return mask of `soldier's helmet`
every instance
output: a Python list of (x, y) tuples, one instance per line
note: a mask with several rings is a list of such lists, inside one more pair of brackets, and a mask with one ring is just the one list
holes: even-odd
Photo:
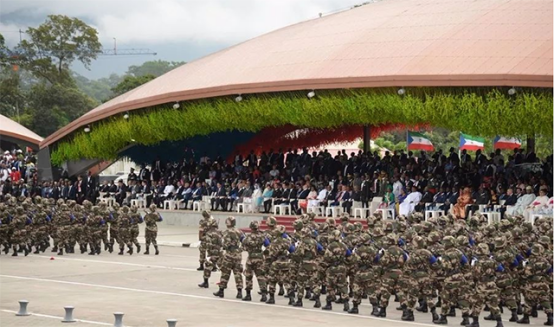
[(512, 224), (508, 219), (503, 219), (500, 223), (499, 229), (502, 231), (507, 231), (511, 228)]
[(345, 213), (342, 214), (340, 218), (340, 221), (343, 222), (348, 222), (349, 220), (349, 214), (345, 212)]
[(494, 235), (496, 232), (497, 231), (495, 226), (493, 225), (489, 225), (487, 226), (486, 226), (484, 231), (485, 233), (486, 234), (490, 236)]
[(138, 211), (138, 207), (136, 205), (132, 205), (130, 209), (132, 213), (137, 213)]
[(249, 228), (252, 230), (258, 230), (259, 228), (259, 222), (257, 221), (252, 221), (251, 223), (250, 221)]
[(210, 217), (210, 212), (206, 210), (203, 210), (202, 212), (202, 216), (207, 219), (208, 218)]
[(454, 237), (452, 236), (445, 236), (442, 241), (442, 245), (443, 244), (445, 249), (448, 249), (456, 247), (456, 241)]
[(434, 227), (433, 223), (426, 221), (427, 222), (423, 222), (423, 232), (429, 234), (427, 233), (431, 233), (433, 231)]
[(276, 226), (277, 225), (277, 221), (275, 217), (271, 216), (269, 217), (268, 217), (266, 222), (267, 226), (272, 227)]
[(522, 229), (518, 227), (514, 228), (513, 228), (511, 233), (513, 238), (517, 240), (518, 240), (522, 237), (523, 233)]
[(418, 235), (412, 239), (412, 241), (414, 245), (417, 249), (422, 249), (426, 248), (426, 242), (425, 238), (422, 237)]
[(68, 206), (64, 203), (65, 204), (61, 204), (60, 209), (60, 210), (65, 211), (69, 210), (68, 209)]
[(41, 204), (42, 199), (40, 195), (39, 197), (38, 195), (34, 197), (34, 200), (36, 204)]
[[(120, 207), (119, 203), (115, 202), (113, 205), (113, 209), (114, 211), (118, 211)], [(152, 204), (150, 207), (150, 210), (152, 210)]]
[(6, 211), (6, 205), (4, 203), (0, 203), (0, 212), (4, 211), (5, 209)]
[(392, 233), (394, 229), (393, 223), (389, 221), (388, 220), (385, 224), (384, 229), (385, 233)]
[(524, 222), (522, 225), (522, 227), (523, 233), (527, 234), (532, 232), (533, 230), (533, 225), (529, 222)]
[(476, 254), (485, 256), (490, 254), (490, 250), (488, 245), (485, 243), (479, 243), (476, 250), (477, 253)]
[(366, 217), (366, 221), (369, 228), (373, 228), (371, 227), (375, 226), (375, 217), (367, 215), (369, 216)]
[(374, 228), (373, 231), (373, 237), (381, 237), (385, 235), (385, 233), (383, 229), (381, 228)]
[(347, 223), (346, 226), (346, 232), (350, 234), (350, 233), (354, 233), (356, 231), (356, 227), (352, 224), (351, 223)]
[(449, 219), (445, 216), (440, 216), (438, 219), (438, 224), (442, 227), (444, 227), (448, 225), (449, 221)]
[(438, 219), (434, 217), (429, 217), (431, 218), (428, 218), (426, 222), (427, 222), (433, 225), (437, 225), (438, 223)]
[(334, 241), (340, 241), (341, 239), (341, 235), (342, 233), (338, 230), (334, 230), (331, 234), (331, 239)]
[(57, 205), (60, 206), (63, 204), (64, 204), (64, 200), (62, 199), (58, 199), (56, 202)]
[(18, 202), (22, 202), (25, 201), (26, 197), (24, 196), (19, 196), (18, 198)]
[(311, 221), (315, 220), (316, 214), (313, 212), (311, 212), (307, 214), (307, 216), (310, 220)]
[(74, 208), (75, 204), (76, 206), (76, 201), (74, 200), (69, 200), (68, 199), (67, 204), (69, 208)]
[(456, 240), (457, 246), (461, 247), (465, 246), (464, 247), (469, 245), (469, 238), (465, 235), (461, 235), (456, 238)]
[(74, 211), (77, 212), (81, 212), (82, 210), (82, 206), (77, 204), (75, 204), (73, 208)]
[(296, 231), (299, 231), (303, 229), (304, 225), (304, 224), (301, 219), (298, 219), (294, 221), (293, 226)]
[(54, 205), (56, 203), (54, 198), (50, 198), (49, 197), (48, 202), (50, 205)]
[(363, 230), (363, 226), (361, 222), (357, 221), (359, 222), (355, 222), (354, 225), (356, 227), (356, 231), (358, 231), (358, 232)]
[(149, 208), (151, 212), (155, 212), (157, 207), (156, 206), (155, 204), (151, 204), (149, 207)]
[[(98, 203), (98, 206), (103, 209), (105, 209), (107, 207), (107, 203), (105, 202), (102, 202)], [(83, 205), (85, 204), (83, 201)], [(89, 204), (92, 205), (92, 203)]]
[(378, 221), (382, 220), (382, 212), (380, 211), (376, 212), (375, 211), (374, 216), (376, 221)]
[(419, 212), (417, 212), (412, 214), (412, 219), (415, 223), (419, 223), (424, 220), (423, 214)]
[(300, 230), (301, 237), (305, 238), (306, 237), (314, 237), (316, 236), (312, 233), (310, 228), (306, 227), (304, 227), (304, 228)]
[(476, 227), (479, 226), (479, 219), (477, 215), (472, 215), (469, 219), (468, 221), (468, 225), (472, 227)]
[(277, 228), (276, 228), (279, 233), (282, 234), (286, 232), (286, 227), (283, 225), (278, 225)]
[[(90, 209), (92, 206), (93, 205), (91, 201), (88, 200), (84, 200), (83, 202), (83, 206), (88, 209)], [(106, 205), (106, 203), (100, 202), (100, 207), (103, 203), (103, 205)]]
[(389, 245), (396, 245), (398, 241), (396, 235), (392, 233), (388, 233), (390, 234), (386, 235), (385, 240), (388, 246)]
[[(6, 194), (5, 197), (6, 202), (7, 201), (11, 200), (12, 196), (11, 194)], [(53, 200), (55, 199), (51, 198), (49, 198)]]
[(331, 217), (326, 219), (326, 225), (329, 226), (336, 227), (336, 220), (333, 218)]
[(93, 206), (91, 209), (93, 213), (94, 215), (95, 213), (95, 215), (99, 213), (99, 209), (101, 209), (97, 206)]
[(231, 216), (229, 217), (225, 220), (225, 223), (228, 228), (233, 227), (235, 227), (236, 223), (236, 221), (235, 217)]
[(546, 249), (552, 246), (552, 242), (549, 236), (543, 235), (538, 239), (538, 243), (542, 245)]
[(21, 206), (17, 206), (16, 208), (16, 212), (19, 216), (20, 215), (24, 213), (24, 208)]
[(407, 227), (406, 221), (401, 220), (397, 222), (397, 226), (396, 224), (397, 232), (402, 233), (406, 231)]
[(543, 254), (545, 250), (544, 249), (543, 245), (542, 245), (538, 243), (534, 243), (531, 248), (531, 255), (535, 256), (539, 256)]
[(505, 236), (499, 236), (494, 238), (494, 243), (495, 249), (502, 249), (506, 247), (506, 245), (507, 241)]
[(123, 213), (128, 213), (129, 211), (129, 207), (125, 205), (121, 208), (121, 209)]

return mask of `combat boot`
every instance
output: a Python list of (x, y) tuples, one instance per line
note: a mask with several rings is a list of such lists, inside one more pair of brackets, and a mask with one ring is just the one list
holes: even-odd
[(517, 309), (512, 309), (511, 312), (511, 318), (508, 320), (511, 322), (517, 322), (519, 318), (517, 313)]
[(322, 306), (322, 310), (332, 310), (332, 301), (328, 298), (327, 297), (326, 304), (323, 308)]
[[(202, 263), (200, 263), (200, 265), (197, 269), (197, 271), (203, 271), (204, 269), (204, 264)], [(148, 248), (147, 246), (147, 250), (148, 252)]]
[(314, 306), (312, 307), (316, 308), (320, 308), (321, 306), (320, 297), (318, 296), (316, 296)]
[(350, 309), (349, 305), (349, 301), (347, 300), (345, 300), (344, 303), (343, 311), (348, 312)]
[(426, 301), (423, 301), (421, 305), (415, 309), (417, 310), (415, 311), (426, 313), (428, 312), (428, 306)]
[(128, 250), (127, 253), (131, 255), (133, 254), (133, 250), (132, 246), (128, 246)]
[(299, 297), (295, 303), (292, 305), (295, 307), (303, 307), (303, 305), (302, 298)]
[(538, 317), (538, 312), (537, 305), (534, 305), (532, 308), (531, 313), (531, 317), (536, 318)]
[(14, 250), (12, 256), (18, 256), (18, 253), (16, 249), (14, 247)]
[(212, 294), (214, 295), (214, 296), (222, 298), (224, 297), (224, 289), (220, 287), (218, 291)]
[(496, 318), (497, 323), (496, 327), (504, 327), (502, 322), (501, 315), (497, 315)]
[(247, 289), (245, 290), (246, 292), (246, 296), (243, 298), (241, 299), (244, 301), (250, 301), (252, 300), (251, 295), (251, 290)]
[(404, 317), (403, 315), (401, 319), (404, 321), (414, 321), (415, 319), (412, 310), (406, 309), (405, 312), (406, 313)]
[(64, 248), (60, 247), (58, 252), (57, 255), (63, 255), (63, 249)]
[(284, 290), (283, 285), (280, 284), (279, 286), (279, 290), (278, 294), (279, 296), (283, 296), (285, 294)]
[(456, 317), (456, 313), (455, 308), (456, 307), (452, 306), (451, 305), (449, 313), (446, 315), (449, 317)]
[(57, 252), (58, 251), (58, 247), (56, 246), (54, 246), (51, 251), (52, 252)]
[(96, 251), (95, 251), (97, 255), (98, 253), (98, 256), (101, 252), (101, 246), (100, 244), (97, 248), (96, 246)]
[(266, 302), (267, 300), (267, 291), (263, 290), (265, 291), (262, 291), (260, 302)]
[(323, 285), (321, 289), (321, 292), (320, 293), (324, 295), (327, 293), (327, 289), (325, 285)]
[(306, 291), (304, 299), (310, 299), (312, 296), (311, 290), (310, 288), (306, 288), (305, 291)]
[(81, 254), (84, 254), (86, 252), (86, 248), (82, 245), (81, 244), (80, 249)]
[(315, 293), (312, 293), (310, 298), (308, 299), (311, 301), (315, 301), (316, 297), (317, 297)]
[(472, 316), (472, 320), (471, 324), (467, 325), (470, 327), (480, 327), (479, 324), (479, 320), (478, 322), (479, 317), (477, 316)]
[(197, 285), (201, 288), (209, 288), (208, 279), (206, 278), (205, 277), (203, 283)]
[(470, 324), (469, 319), (469, 315), (467, 314), (463, 314), (462, 317), (463, 319), (461, 323), (459, 324), (462, 326), (466, 326)]
[(4, 250), (3, 248), (5, 254), (8, 254), (10, 249), (8, 246), (4, 246)]
[(436, 308), (432, 308), (431, 311), (432, 317), (432, 321), (434, 322), (439, 320), (439, 317), (437, 313), (436, 312)]
[(294, 302), (295, 296), (295, 292), (291, 290), (291, 291), (288, 292), (287, 296), (289, 300), (288, 305), (294, 305), (295, 301)]
[(140, 254), (141, 248), (140, 244), (136, 244), (136, 251), (137, 255), (139, 252)]
[(269, 299), (266, 301), (264, 302), (267, 304), (275, 304), (275, 300), (274, 293), (269, 293)]
[(375, 316), (380, 317), (381, 317), (385, 318), (386, 316), (386, 307), (380, 307), (379, 310), (378, 314)]
[(91, 255), (95, 255), (96, 252), (93, 246), (91, 246), (90, 249), (90, 253), (87, 254)]
[(377, 316), (379, 312), (379, 308), (377, 304), (378, 303), (371, 303), (372, 305), (372, 310), (371, 315), (373, 316)]
[(147, 244), (146, 249), (144, 253), (145, 255), (149, 255), (149, 247)]
[(404, 308), (403, 311), (401, 318), (401, 320), (405, 320), (404, 321), (407, 319), (408, 315), (408, 309), (406, 308)]
[(108, 249), (109, 247), (109, 253), (112, 253), (113, 251), (113, 244), (109, 244)]
[[(488, 321), (492, 320), (495, 320), (495, 317), (491, 314), (490, 314), (486, 316), (485, 315), (484, 320), (490, 320)], [(517, 321), (517, 318), (516, 319)]]
[(401, 305), (397, 307), (396, 306), (396, 310), (401, 311), (406, 311), (407, 307), (406, 304), (403, 304)]
[(530, 323), (529, 319), (529, 315), (528, 314), (524, 314), (522, 318), (518, 320), (517, 321), (518, 324), (528, 324)]
[(337, 298), (334, 302), (338, 304), (340, 304), (344, 303), (344, 301), (340, 295), (339, 294), (338, 300)]
[(158, 246), (156, 245), (154, 246), (155, 250), (155, 255), (159, 255), (159, 253)]
[(548, 313), (547, 316), (547, 321), (543, 324), (546, 326), (553, 326), (553, 315), (552, 313)]
[(120, 253), (119, 251), (118, 255), (123, 255), (124, 253), (124, 248), (120, 248)]
[(446, 316), (441, 314), (439, 319), (435, 321), (432, 321), (436, 324), (444, 324), (444, 325), (448, 324), (448, 322)]
[(237, 293), (236, 298), (238, 299), (242, 299), (243, 295), (242, 294), (242, 289), (238, 288), (240, 289), (237, 289)]
[(39, 254), (40, 253), (39, 246), (36, 246), (36, 250), (32, 253), (35, 254)]
[(438, 300), (435, 306), (437, 307), (441, 307), (442, 305), (442, 300), (440, 296), (439, 295)]
[(517, 314), (519, 315), (523, 314), (523, 310), (522, 305), (523, 304), (519, 303), (517, 305)]
[(353, 302), (353, 307), (347, 312), (350, 314), (358, 314), (359, 312), (358, 308), (358, 304), (357, 302)]

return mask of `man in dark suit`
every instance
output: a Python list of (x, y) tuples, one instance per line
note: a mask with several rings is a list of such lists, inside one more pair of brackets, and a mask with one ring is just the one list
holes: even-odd
[(60, 188), (58, 184), (58, 182), (54, 182), (50, 193), (50, 197), (56, 200), (57, 201), (60, 197), (61, 193)]
[(211, 207), (212, 211), (213, 211), (217, 210), (220, 205), (222, 210), (222, 211), (226, 211), (227, 199), (227, 193), (225, 189), (222, 185), (221, 182), (217, 182), (216, 190), (213, 194), (213, 198), (211, 200)]
[(126, 186), (121, 179), (120, 181), (119, 179), (117, 189), (115, 196), (116, 203), (117, 201), (119, 205), (122, 205), (123, 199), (124, 201), (126, 197), (126, 193), (127, 189)]
[(67, 179), (65, 182), (64, 188), (63, 186), (61, 195), (62, 199), (67, 200), (68, 200), (69, 196), (69, 187), (70, 183)]
[(142, 167), (141, 168), (139, 172), (138, 179), (142, 181), (144, 180), (149, 181), (150, 179), (150, 171), (146, 168), (144, 164), (140, 166)]
[(364, 208), (368, 208), (369, 206), (369, 202), (372, 200), (373, 196), (371, 189), (372, 183), (368, 173), (366, 173), (361, 185), (361, 197), (362, 207)]
[(504, 219), (504, 215), (508, 206), (512, 206), (516, 204), (517, 202), (518, 196), (514, 193), (512, 188), (508, 188), (506, 193), (499, 199), (505, 201), (502, 205), (499, 210), (501, 215), (501, 219)]

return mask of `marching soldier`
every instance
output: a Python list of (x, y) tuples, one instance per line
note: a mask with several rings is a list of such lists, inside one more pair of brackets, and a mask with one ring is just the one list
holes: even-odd
[(149, 206), (150, 212), (145, 215), (144, 219), (146, 227), (145, 232), (146, 251), (144, 252), (145, 256), (149, 254), (149, 250), (150, 244), (153, 244), (155, 251), (155, 255), (158, 255), (159, 253), (157, 242), (156, 240), (157, 236), (157, 222), (163, 221), (162, 217), (156, 211), (156, 206), (157, 205), (153, 204)]

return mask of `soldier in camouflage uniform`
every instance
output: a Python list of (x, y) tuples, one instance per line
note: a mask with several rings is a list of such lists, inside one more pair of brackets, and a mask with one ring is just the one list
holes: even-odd
[(7, 207), (4, 203), (0, 203), (0, 244), (4, 247), (3, 250), (6, 255), (9, 252), (10, 246), (11, 233), (12, 229), (10, 225), (10, 220), (12, 219)]
[(145, 224), (146, 225), (145, 230), (145, 244), (146, 250), (143, 254), (149, 255), (149, 249), (151, 242), (155, 249), (155, 255), (158, 255), (159, 253), (157, 242), (156, 240), (157, 236), (157, 222), (163, 221), (162, 217), (156, 211), (156, 205), (152, 204), (149, 208), (151, 213), (146, 214), (144, 218)]
[(544, 325), (551, 326), (553, 325), (553, 312), (551, 304), (551, 295), (549, 286), (547, 283), (547, 276), (552, 274), (553, 269), (551, 263), (544, 256), (545, 248), (539, 243), (535, 243), (531, 248), (530, 254), (524, 269), (524, 286), (523, 290), (524, 304), (523, 318), (517, 321), (517, 323), (524, 324), (530, 324), (529, 317), (531, 314), (531, 309), (535, 306), (540, 304), (547, 316), (547, 320)]
[(100, 254), (101, 250), (101, 244), (103, 228), (106, 224), (106, 223), (102, 215), (101, 209), (97, 206), (93, 206), (91, 216), (87, 220), (87, 224), (85, 229), (89, 235), (88, 242), (90, 247), (90, 251), (89, 255)]
[(19, 251), (24, 251), (26, 256), (30, 253), (29, 248), (27, 244), (27, 236), (26, 227), (31, 224), (31, 220), (25, 213), (23, 207), (17, 206), (16, 210), (16, 214), (11, 223), (13, 227), (13, 233), (11, 241), (12, 243), (14, 254), (13, 252), (12, 256), (18, 256), (18, 245), (19, 247)]
[(393, 233), (389, 233), (385, 238), (386, 242), (385, 246), (380, 251), (380, 255), (379, 262), (382, 269), (381, 272), (381, 294), (379, 304), (380, 312), (375, 316), (380, 317), (386, 317), (386, 309), (388, 305), (390, 296), (396, 292), (400, 285), (399, 283), (402, 277), (402, 268), (404, 263), (407, 259), (407, 253), (398, 246), (398, 237)]
[[(104, 250), (113, 253), (113, 248), (109, 240), (108, 235), (110, 228), (108, 224), (110, 220), (110, 211), (105, 202), (101, 202), (97, 204), (99, 209), (99, 214), (105, 222), (101, 227), (101, 239), (104, 244)], [(86, 200), (82, 202), (85, 209), (89, 214), (91, 212), (92, 204), (90, 201)]]
[(268, 285), (269, 299), (265, 302), (268, 304), (275, 304), (275, 297), (274, 299), (276, 284), (280, 282), (284, 283), (288, 275), (290, 268), (290, 261), (289, 254), (295, 250), (294, 246), (291, 242), (290, 237), (285, 232), (285, 226), (279, 225), (272, 232), (272, 237), (270, 243), (267, 248), (268, 248), (269, 252), (267, 256), (271, 263), (267, 277)]
[(131, 220), (129, 208), (126, 205), (121, 208), (121, 212), (119, 218), (117, 229), (118, 243), (119, 243), (120, 251), (117, 255), (123, 255), (125, 245), (127, 245), (128, 249), (127, 253), (131, 255), (133, 254), (133, 249), (131, 239)]
[[(119, 226), (120, 211), (119, 204), (115, 203), (114, 204), (112, 210), (109, 214), (109, 232), (110, 240), (109, 238), (110, 249), (110, 253), (113, 251), (114, 245), (116, 241), (119, 242), (118, 230)], [(119, 244), (120, 248), (123, 245)]]
[(141, 248), (139, 242), (138, 243), (139, 229), (139, 224), (142, 224), (144, 221), (136, 206), (132, 206), (130, 210), (131, 224), (130, 233), (131, 243), (135, 245), (137, 253), (140, 253)]
[[(316, 258), (318, 257), (318, 252), (322, 251), (323, 247), (315, 240), (313, 232), (308, 228), (304, 228), (299, 232), (297, 234), (297, 245), (295, 250), (291, 255), (294, 261), (299, 263), (296, 279), (298, 286), (298, 295), (297, 300), (293, 305), (296, 307), (303, 307), (304, 290), (309, 289), (312, 291), (316, 302), (314, 306), (317, 308), (321, 306), (320, 301), (320, 292), (316, 274), (317, 268)], [(298, 225), (304, 225), (300, 220)]]
[(210, 217), (204, 224), (204, 228), (203, 235), (205, 246), (207, 253), (207, 259), (203, 271), (203, 276), (204, 280), (202, 284), (197, 285), (202, 288), (208, 288), (209, 284), (208, 282), (212, 272), (216, 270), (215, 269), (222, 256), (222, 251), (223, 241), (221, 233), (218, 229), (218, 223), (214, 219)]
[(57, 218), (56, 219), (57, 226), (58, 246), (58, 255), (63, 255), (63, 250), (68, 248), (69, 242), (70, 225), (74, 217), (70, 212), (66, 204), (61, 204), (59, 209), (56, 213)]
[[(500, 300), (510, 310), (512, 315), (509, 321), (514, 322), (518, 321), (517, 310), (517, 306), (516, 295), (514, 287), (518, 275), (517, 270), (521, 260), (522, 262), (524, 258), (516, 253), (513, 248), (507, 246), (507, 241), (505, 236), (498, 236), (491, 242), (494, 249), (494, 256), (496, 261), (504, 267), (503, 271), (496, 274), (496, 284), (499, 289)], [(495, 319), (492, 314), (484, 318), (486, 320), (491, 320)]]
[[(353, 258), (352, 260), (358, 273), (354, 276), (353, 291), (354, 295), (353, 302), (353, 307), (348, 312), (352, 314), (357, 314), (360, 312), (358, 308), (362, 300), (363, 294), (368, 294), (373, 295), (377, 293), (377, 285), (374, 281), (378, 279), (379, 275), (379, 269), (377, 259), (379, 249), (373, 244), (371, 237), (368, 233), (363, 233), (360, 237), (359, 242), (360, 244), (354, 252)], [(379, 309), (378, 308), (377, 299), (374, 297), (370, 297), (370, 302), (373, 306), (373, 312), (377, 313)]]
[(340, 230), (334, 230), (331, 236), (331, 242), (327, 248), (325, 254), (324, 259), (328, 267), (327, 272), (327, 282), (328, 292), (326, 300), (326, 305), (321, 309), (326, 310), (332, 310), (332, 304), (336, 299), (337, 292), (342, 299), (344, 306), (343, 311), (349, 311), (349, 299), (347, 277), (347, 264), (351, 262), (352, 251), (342, 242)]
[(200, 243), (199, 248), (199, 253), (200, 251), (199, 258), (200, 266), (196, 270), (200, 271), (204, 270), (204, 266), (206, 262), (206, 254), (207, 250), (205, 242), (205, 233), (208, 226), (207, 225), (210, 220), (211, 216), (209, 212), (205, 210), (203, 211), (202, 212), (202, 217), (199, 222), (199, 239)]
[(432, 315), (432, 320), (438, 320), (434, 300), (434, 296), (432, 278), (432, 272), (437, 270), (439, 267), (438, 261), (435, 255), (427, 249), (427, 242), (422, 236), (415, 236), (412, 241), (414, 249), (410, 254), (409, 259), (404, 266), (405, 288), (407, 291), (407, 297), (406, 308), (401, 319), (407, 321), (414, 321), (413, 311), (418, 299), (423, 299), (430, 310)]
[(452, 236), (445, 236), (442, 241), (444, 248), (444, 252), (440, 258), (441, 267), (444, 272), (445, 276), (443, 288), (441, 294), (442, 301), (441, 314), (438, 320), (432, 321), (436, 324), (447, 324), (446, 316), (450, 313), (450, 309), (458, 305), (462, 311), (463, 315), (463, 319), (462, 324), (465, 325), (469, 324), (469, 303), (464, 299), (463, 294), (466, 290), (467, 282), (464, 277), (465, 270), (469, 268), (469, 263), (468, 259), (463, 252), (456, 248), (456, 239)]
[(228, 281), (232, 272), (234, 275), (237, 291), (236, 299), (242, 299), (243, 279), (242, 273), (243, 269), (242, 262), (242, 254), (241, 243), (245, 236), (236, 228), (236, 219), (233, 217), (228, 217), (225, 222), (227, 229), (223, 233), (223, 246), (224, 252), (220, 267), (221, 273), (221, 277), (219, 285), (219, 291), (213, 294), (219, 297), (224, 297), (224, 291), (227, 287)]
[(243, 301), (251, 301), (251, 291), (253, 288), (253, 283), (254, 275), (255, 273), (262, 295), (260, 302), (267, 302), (267, 289), (265, 272), (263, 269), (263, 251), (262, 247), (266, 244), (269, 245), (269, 241), (264, 234), (264, 233), (259, 230), (259, 225), (258, 221), (252, 221), (249, 226), (251, 233), (242, 241), (242, 245), (245, 251), (247, 251), (248, 255), (245, 267), (244, 274), (246, 281), (246, 295), (243, 299)]
[(317, 264), (317, 279), (322, 283), (321, 290), (320, 294), (326, 294), (327, 282), (327, 264), (324, 259), (325, 250), (329, 245), (332, 241), (332, 235), (335, 230), (337, 230), (336, 224), (336, 220), (333, 218), (327, 218), (320, 228), (321, 232), (319, 235), (319, 242), (324, 250), (318, 253), (319, 254), (316, 260)]

